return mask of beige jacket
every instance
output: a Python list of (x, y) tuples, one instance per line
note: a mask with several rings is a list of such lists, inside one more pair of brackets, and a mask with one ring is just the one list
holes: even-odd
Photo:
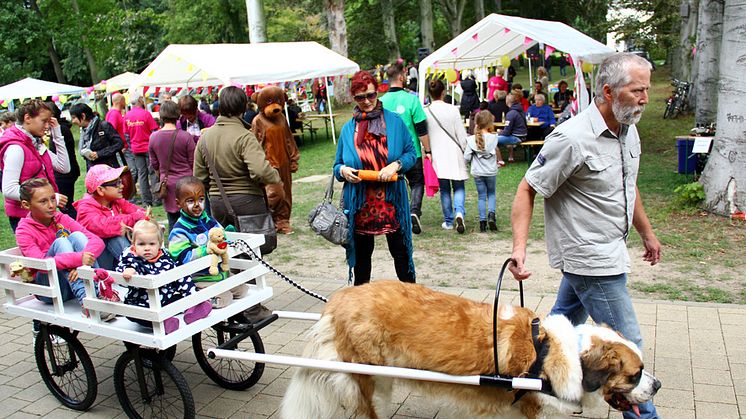
[(209, 195), (214, 196), (220, 195), (217, 185), (210, 172), (207, 158), (202, 151), (203, 143), (207, 146), (208, 153), (216, 163), (216, 169), (225, 189), (227, 195), (263, 195), (261, 185), (281, 183), (278, 171), (271, 166), (267, 160), (263, 149), (255, 137), (244, 124), (242, 120), (236, 117), (229, 118), (220, 116), (212, 127), (204, 131), (198, 142), (195, 152), (194, 161), (194, 175), (205, 182), (209, 182)]

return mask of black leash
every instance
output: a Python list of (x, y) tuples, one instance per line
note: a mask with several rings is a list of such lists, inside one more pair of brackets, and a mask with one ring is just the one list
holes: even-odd
[(229, 244), (238, 250), (245, 252), (250, 258), (257, 261), (279, 277), (304, 293), (326, 303), (329, 300), (323, 296), (305, 288), (282, 273), (269, 264), (256, 254), (256, 253), (243, 239), (239, 239), (231, 242)]

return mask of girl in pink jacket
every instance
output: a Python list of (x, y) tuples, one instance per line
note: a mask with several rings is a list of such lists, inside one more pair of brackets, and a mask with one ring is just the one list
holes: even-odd
[(106, 165), (93, 165), (86, 175), (85, 182), (87, 193), (84, 197), (73, 204), (78, 213), (77, 220), (80, 225), (103, 240), (105, 248), (97, 260), (99, 266), (104, 269), (113, 270), (117, 265), (125, 249), (130, 248), (130, 241), (122, 235), (122, 226), (132, 228), (137, 221), (146, 218), (148, 211), (123, 199), (121, 175), (127, 167), (112, 168)]
[[(43, 178), (33, 178), (23, 182), (20, 187), (21, 206), (30, 213), (20, 221), (16, 233), (16, 240), (23, 256), (41, 259), (54, 258), (57, 269), (60, 288), (63, 300), (77, 299), (81, 306), (85, 297), (84, 282), (78, 277), (77, 268), (84, 265), (92, 267), (104, 248), (103, 242), (67, 215), (57, 212), (57, 203), (54, 189), (48, 180)], [(49, 284), (48, 273), (38, 272), (35, 277), (35, 283), (45, 285)], [(52, 302), (50, 297), (36, 296), (40, 300), (48, 303)], [(83, 310), (85, 316), (88, 312)]]

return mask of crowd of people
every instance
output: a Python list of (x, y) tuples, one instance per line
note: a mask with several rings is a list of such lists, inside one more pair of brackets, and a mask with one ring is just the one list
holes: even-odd
[[(459, 108), (445, 101), (445, 83), (438, 78), (427, 81), (430, 104), (425, 108), (405, 86), (412, 75), (400, 61), (387, 67), (388, 92), (381, 97), (377, 77), (363, 70), (351, 78), (350, 92), (356, 104), (352, 118), (343, 126), (333, 165), (333, 175), (344, 184), (342, 201), (350, 226), (345, 250), (351, 282), (358, 286), (370, 282), (375, 236), (385, 235), (399, 281), (416, 282), (413, 236), (423, 233), (422, 208), (426, 168), (431, 165), (438, 179), (444, 229), (466, 233), (465, 188), (470, 173), (478, 193), (479, 232), (497, 231), (495, 192), (497, 171), (505, 165), (499, 146), (520, 144), (528, 134), (526, 112), (540, 121), (546, 143), (517, 188), (511, 219), (513, 235), (513, 274), (518, 281), (528, 279), (526, 248), (535, 195), (544, 197), (547, 248), (551, 265), (563, 272), (560, 288), (552, 313), (563, 314), (578, 325), (589, 317), (618, 331), (641, 347), (643, 341), (625, 285), (630, 266), (626, 240), (632, 226), (640, 233), (645, 249), (644, 260), (655, 265), (660, 259), (661, 248), (644, 210), (636, 182), (641, 143), (635, 127), (644, 109), (650, 84), (650, 63), (632, 54), (615, 54), (599, 65), (596, 96), (589, 108), (557, 128), (546, 95), (548, 74), (540, 68), (531, 105), (520, 85), (512, 82), (509, 70), (498, 68), (489, 85), (494, 102), (481, 107), (466, 95)], [(283, 194), (282, 177), (244, 119), (251, 108), (245, 91), (231, 86), (220, 90), (217, 119), (213, 117), (191, 96), (161, 102), (159, 109), (160, 126), (146, 109), (142, 96), (132, 94), (128, 112), (122, 95), (112, 96), (112, 108), (103, 120), (85, 103), (71, 107), (72, 123), (80, 127), (80, 142), (76, 150), (69, 125), (61, 120), (55, 105), (34, 99), (24, 102), (14, 114), (0, 117), (0, 165), (6, 213), (24, 256), (55, 259), (63, 298), (82, 300), (86, 293), (76, 269), (84, 265), (120, 271), (126, 280), (135, 275), (155, 274), (207, 255), (207, 233), (211, 227), (236, 227), (238, 216), (270, 214), (266, 193)], [(220, 269), (216, 272), (200, 272), (160, 288), (161, 305), (166, 305), (226, 278), (230, 273)], [(189, 309), (183, 319), (190, 323), (246, 294), (246, 288), (236, 288)], [(85, 196), (74, 202), (74, 180), (82, 173), (75, 163), (77, 152), (86, 160)], [(168, 217), (169, 235), (152, 217), (150, 207), (162, 199)], [(131, 286), (124, 303), (147, 306), (147, 293)], [(140, 200), (131, 202), (124, 198), (129, 174), (138, 181)], [(248, 321), (257, 321), (270, 313), (260, 304), (243, 313)], [(562, 81), (553, 102), (567, 105), (573, 96)], [(643, 417), (655, 417), (655, 407), (650, 403), (639, 406)], [(178, 320), (172, 317), (166, 324), (167, 334), (179, 328)], [(470, 135), (464, 126), (464, 116), (474, 118)], [(35, 281), (47, 284), (48, 274), (37, 272)], [(495, 121), (503, 121), (504, 129), (495, 132)], [(361, 171), (374, 171), (375, 178), (364, 177)], [(462, 80), (465, 93), (473, 80)]]

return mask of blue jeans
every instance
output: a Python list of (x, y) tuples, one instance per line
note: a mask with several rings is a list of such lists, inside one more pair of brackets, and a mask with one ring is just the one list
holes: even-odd
[(498, 146), (513, 145), (520, 144), (522, 141), (522, 139), (516, 136), (512, 135), (507, 136), (499, 135), (498, 138)]
[[(637, 319), (626, 286), (627, 278), (626, 274), (606, 276), (591, 276), (577, 275), (564, 272), (558, 292), (557, 298), (550, 314), (560, 314), (565, 316), (575, 325), (584, 324), (589, 316), (598, 324), (605, 323), (628, 339), (633, 342), (642, 350), (642, 338)], [(639, 405), (641, 419), (654, 418), (659, 418), (652, 401)], [(638, 417), (631, 410), (623, 414), (624, 418), (631, 419)]]
[[(55, 240), (48, 251), (47, 256), (52, 257), (58, 254), (67, 253), (75, 253), (83, 251), (88, 241), (87, 237), (81, 232), (74, 232), (67, 237), (62, 237)], [(72, 282), (68, 281), (69, 270), (58, 270), (58, 280), (63, 301), (67, 301), (76, 298), (81, 304), (85, 296), (85, 290), (83, 280), (79, 278)], [(40, 272), (36, 274), (35, 283), (42, 285), (49, 285), (49, 277), (47, 273)], [(52, 298), (37, 295), (37, 299), (46, 303), (51, 304)]]
[[(440, 199), (445, 222), (448, 226), (452, 225), (455, 217), (454, 208), (455, 206), (455, 212), (465, 216), (465, 210), (464, 206), (465, 202), (465, 181), (462, 180), (439, 179)], [(453, 190), (453, 199), (451, 194)]]
[(97, 262), (100, 267), (107, 270), (113, 270), (115, 269), (124, 250), (130, 246), (129, 240), (122, 236), (117, 236), (106, 239), (103, 239), (105, 246), (105, 248), (101, 255), (97, 258)]
[(496, 200), (495, 196), (496, 186), (496, 176), (474, 176), (474, 180), (478, 194), (478, 203), (479, 217), (480, 221), (487, 221), (487, 211), (494, 213), (496, 206)]

